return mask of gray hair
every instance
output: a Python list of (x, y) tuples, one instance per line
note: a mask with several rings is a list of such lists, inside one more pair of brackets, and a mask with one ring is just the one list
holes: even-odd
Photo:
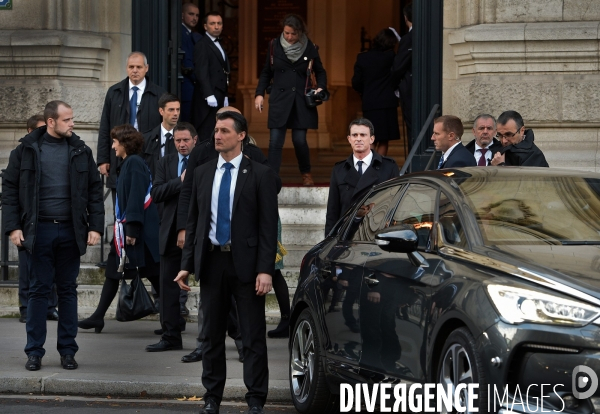
[(494, 116), (486, 113), (481, 113), (483, 114), (479, 114), (475, 119), (473, 123), (473, 127), (474, 129), (479, 119), (483, 119), (484, 120), (489, 119), (493, 120), (494, 124), (494, 127), (496, 127), (496, 120)]
[(139, 51), (136, 51), (132, 52), (128, 55), (127, 60), (128, 61), (130, 57), (135, 56), (139, 56), (143, 57), (145, 67), (146, 66), (148, 66), (148, 63), (147, 58), (145, 54)]

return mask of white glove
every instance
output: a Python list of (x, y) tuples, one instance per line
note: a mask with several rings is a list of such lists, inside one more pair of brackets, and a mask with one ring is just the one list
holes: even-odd
[(228, 97), (225, 97), (224, 100), (224, 104), (225, 108), (227, 106), (229, 106), (229, 102)]
[(214, 95), (212, 95), (206, 98), (206, 100), (208, 105), (212, 107), (217, 107), (218, 105), (216, 98)]
[(397, 98), (400, 98), (400, 94), (399, 90), (395, 90), (394, 93)]
[(398, 33), (393, 27), (389, 27), (390, 30), (393, 31), (393, 32), (396, 37), (398, 41), (398, 43), (401, 39), (401, 37)]

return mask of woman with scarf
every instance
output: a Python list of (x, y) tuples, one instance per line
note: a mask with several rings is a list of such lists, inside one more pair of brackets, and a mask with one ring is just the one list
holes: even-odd
[[(143, 159), (139, 156), (144, 142), (143, 137), (133, 126), (128, 124), (115, 127), (111, 130), (112, 148), (123, 161), (118, 171), (116, 209), (115, 235), (107, 261), (106, 277), (97, 309), (89, 318), (79, 321), (78, 326), (83, 329), (94, 328), (96, 333), (100, 333), (104, 326), (104, 317), (118, 290), (121, 277), (132, 278), (139, 272), (140, 276), (149, 280), (156, 291), (160, 295), (159, 277), (160, 273), (158, 240), (159, 228), (159, 220), (158, 211), (150, 196), (152, 182), (149, 168)], [(128, 261), (124, 266), (124, 275), (118, 268), (124, 253)]]
[(311, 174), (310, 155), (306, 137), (307, 129), (318, 129), (318, 115), (316, 107), (308, 107), (305, 98), (305, 92), (311, 89), (311, 81), (307, 73), (310, 63), (315, 75), (317, 88), (316, 93), (326, 89), (327, 79), (316, 45), (308, 38), (305, 23), (299, 15), (289, 14), (282, 21), (283, 33), (268, 43), (266, 63), (261, 73), (255, 95), (255, 108), (262, 112), (265, 92), (270, 88), (268, 123), (270, 134), (268, 161), (270, 166), (279, 174), (287, 128), (292, 130), (292, 139), (302, 178), (303, 185), (314, 185)]

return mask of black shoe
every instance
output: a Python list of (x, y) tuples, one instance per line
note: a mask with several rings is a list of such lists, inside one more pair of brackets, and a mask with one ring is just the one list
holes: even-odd
[(249, 414), (264, 414), (264, 412), (263, 407), (259, 406), (253, 406), (249, 408), (247, 412)]
[(26, 323), (26, 314), (22, 313), (21, 313), (19, 318), (19, 322), (24, 323)]
[(78, 368), (78, 365), (74, 358), (74, 355), (65, 355), (61, 356), (61, 364), (63, 368), (69, 370), (73, 370)]
[(106, 261), (102, 261), (96, 264), (97, 267), (102, 268), (106, 268), (107, 266), (107, 261), (105, 260)]
[(200, 409), (200, 414), (219, 414), (219, 406), (215, 401), (210, 398), (205, 399), (205, 403), (204, 407)]
[(188, 316), (189, 314), (189, 310), (186, 306), (185, 304), (181, 303), (180, 306), (180, 315), (184, 316)]
[(162, 335), (164, 332), (165, 331), (161, 328), (159, 329), (154, 330), (154, 334), (157, 335)]
[(166, 341), (161, 339), (158, 343), (146, 346), (145, 350), (148, 352), (159, 352), (171, 350), (180, 350), (182, 349), (182, 345), (173, 345)]
[(34, 355), (30, 355), (29, 357), (28, 355), (28, 360), (25, 366), (26, 369), (30, 371), (35, 371), (40, 370), (41, 366), (41, 357)]
[(289, 338), (289, 328), (290, 322), (289, 315), (282, 315), (280, 322), (276, 329), (267, 332), (267, 336), (270, 338)]
[(186, 363), (191, 362), (198, 362), (202, 360), (202, 352), (201, 348), (196, 348), (194, 351), (189, 354), (185, 355), (181, 358), (181, 361)]
[(89, 329), (93, 328), (95, 329), (95, 333), (101, 333), (102, 330), (104, 326), (104, 321), (103, 319), (97, 320), (89, 318), (77, 322), (78, 323), (78, 327), (82, 329)]
[(243, 363), (244, 361), (244, 357), (243, 348), (238, 348), (238, 358), (239, 362)]
[(58, 321), (59, 315), (56, 309), (53, 310), (47, 313), (47, 320)]

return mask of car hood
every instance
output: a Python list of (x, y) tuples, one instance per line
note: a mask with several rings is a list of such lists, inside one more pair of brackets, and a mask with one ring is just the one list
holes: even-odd
[(513, 245), (509, 246), (497, 246), (486, 248), (488, 257), (516, 266), (525, 271), (525, 275), (529, 272), (533, 273), (532, 281), (540, 283), (534, 276), (538, 275), (550, 279), (554, 282), (565, 285), (594, 297), (600, 299), (600, 246), (588, 245), (567, 246), (547, 245)]

